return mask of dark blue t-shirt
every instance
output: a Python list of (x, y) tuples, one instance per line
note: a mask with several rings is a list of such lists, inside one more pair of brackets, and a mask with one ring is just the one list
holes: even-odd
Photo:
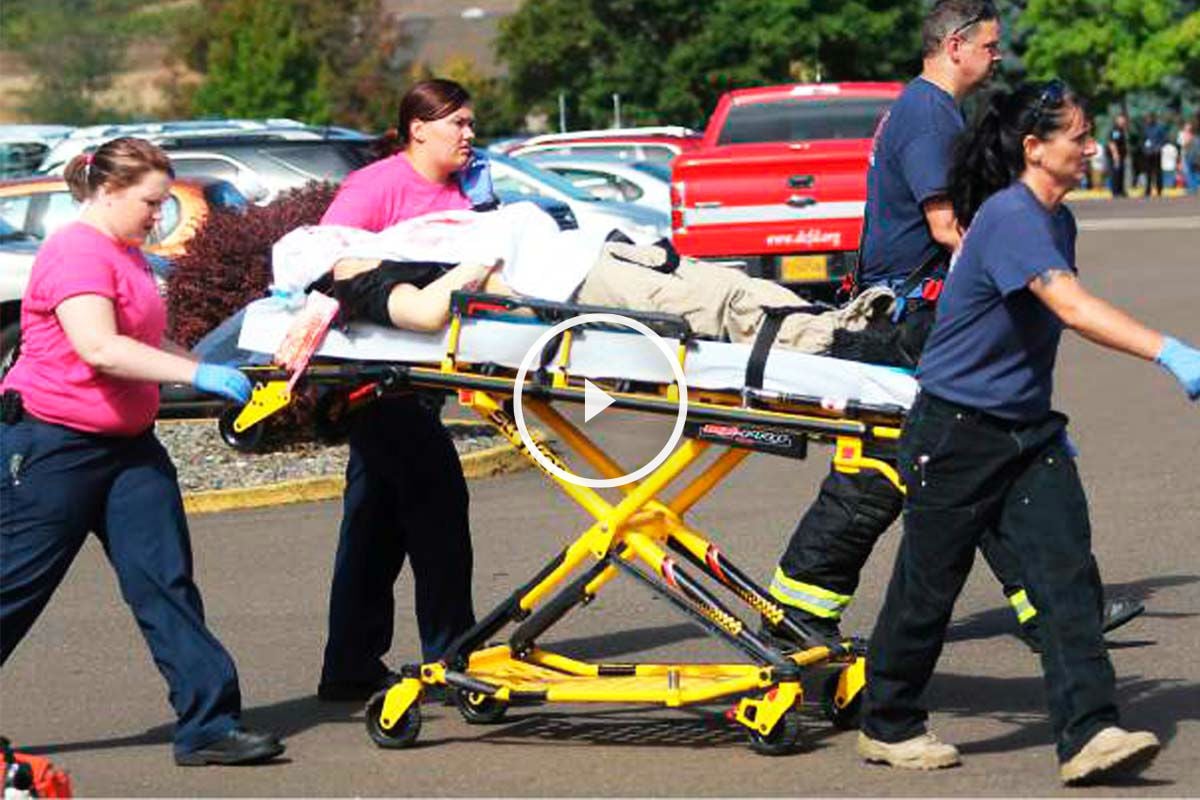
[(903, 279), (943, 248), (931, 236), (921, 204), (946, 192), (954, 140), (964, 128), (963, 116), (951, 95), (920, 76), (909, 83), (878, 126), (873, 143), (867, 179), (866, 227), (860, 281), (867, 286)]
[(1023, 183), (1019, 181), (989, 198), (979, 210), (965, 236), (962, 248), (952, 265), (937, 307), (936, 320), (916, 372), (921, 388), (941, 398), (1014, 420), (1039, 420), (1050, 411), (1053, 369), (1063, 326), (1058, 317), (1027, 288), (1032, 279), (1049, 269), (1075, 269), (1076, 226), (1072, 213), (1063, 205), (1051, 214)]

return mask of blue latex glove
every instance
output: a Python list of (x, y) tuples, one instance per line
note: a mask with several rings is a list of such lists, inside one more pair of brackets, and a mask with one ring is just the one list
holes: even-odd
[(459, 173), (459, 181), (463, 192), (471, 201), (473, 206), (483, 206), (495, 203), (495, 196), (489, 162), (485, 153), (475, 149), (471, 159)]
[(249, 379), (240, 371), (234, 368), (212, 363), (199, 363), (192, 384), (201, 391), (219, 396), (243, 404), (249, 401), (252, 391), (252, 385)]
[(1172, 337), (1166, 336), (1163, 347), (1155, 361), (1170, 371), (1183, 387), (1191, 400), (1197, 400), (1200, 396), (1200, 350), (1184, 343)]

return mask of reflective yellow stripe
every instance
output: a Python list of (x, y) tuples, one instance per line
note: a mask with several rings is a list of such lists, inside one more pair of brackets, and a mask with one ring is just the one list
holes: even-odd
[(1026, 591), (1022, 589), (1008, 597), (1008, 599), (1017, 617), (1019, 623), (1023, 624), (1033, 618), (1037, 614), (1037, 610), (1029, 600)]
[(815, 585), (804, 583), (788, 578), (778, 566), (768, 592), (777, 600), (785, 605), (800, 609), (814, 616), (827, 619), (839, 619), (844, 609), (852, 601), (852, 596), (839, 594)]

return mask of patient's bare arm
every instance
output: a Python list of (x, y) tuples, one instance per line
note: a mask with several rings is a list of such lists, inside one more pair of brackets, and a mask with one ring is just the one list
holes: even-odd
[(437, 331), (449, 324), (450, 317), (450, 294), (459, 289), (479, 289), (496, 294), (512, 294), (511, 290), (500, 278), (497, 264), (460, 264), (423, 288), (418, 288), (411, 284), (398, 284), (392, 289), (388, 299), (388, 313), (395, 327), (418, 331)]

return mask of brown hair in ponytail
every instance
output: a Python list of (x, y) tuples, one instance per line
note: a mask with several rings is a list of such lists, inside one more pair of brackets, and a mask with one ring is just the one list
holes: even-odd
[(121, 189), (136, 184), (149, 172), (162, 172), (174, 179), (174, 171), (169, 158), (162, 149), (145, 140), (132, 137), (122, 137), (105, 142), (93, 152), (76, 155), (66, 166), (64, 176), (73, 197), (81, 202), (91, 198), (102, 185), (112, 189)]

